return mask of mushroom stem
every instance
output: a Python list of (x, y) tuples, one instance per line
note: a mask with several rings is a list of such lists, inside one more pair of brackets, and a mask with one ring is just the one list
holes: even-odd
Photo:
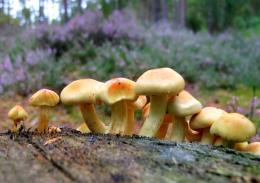
[(45, 106), (39, 107), (40, 109), (39, 114), (40, 112), (39, 117), (39, 121), (38, 125), (37, 130), (39, 133), (47, 133), (48, 131), (48, 125), (50, 113), (50, 108)]
[(185, 126), (186, 120), (185, 122), (185, 117), (179, 117), (175, 116), (174, 121), (172, 125), (172, 133), (170, 139), (174, 141), (181, 142), (183, 142), (185, 137)]
[(91, 132), (98, 133), (105, 133), (106, 129), (106, 127), (103, 123), (98, 117), (95, 110), (94, 105), (90, 103), (83, 103), (85, 104), (80, 104), (80, 109), (84, 120), (86, 124), (90, 130)]
[(135, 121), (134, 119), (135, 109), (131, 107), (128, 107), (127, 110), (127, 122), (125, 128), (124, 134), (127, 135), (132, 135), (134, 130)]
[(217, 146), (221, 146), (226, 147), (233, 148), (233, 147), (235, 143), (231, 141), (229, 141), (220, 137), (219, 137), (215, 140), (214, 145)]
[(155, 137), (160, 139), (164, 139), (166, 135), (168, 129), (169, 123), (163, 123), (160, 127), (158, 131), (159, 132), (157, 132)]
[(203, 130), (200, 144), (207, 145), (212, 145), (214, 141), (214, 135), (210, 134), (210, 128), (207, 128), (203, 129)]
[(127, 109), (126, 102), (124, 101), (120, 101), (116, 103), (111, 105), (111, 124), (112, 124), (111, 128), (109, 132), (113, 134), (123, 134), (125, 130), (127, 122)]
[(17, 127), (20, 121), (21, 120), (14, 120), (13, 122), (13, 126), (11, 130), (13, 132), (17, 132)]
[(161, 125), (164, 119), (164, 117), (166, 113), (167, 101), (167, 96), (165, 95), (161, 95), (163, 96), (150, 96), (150, 110), (149, 114), (144, 123), (140, 131), (139, 135), (144, 136), (152, 137), (155, 136)]

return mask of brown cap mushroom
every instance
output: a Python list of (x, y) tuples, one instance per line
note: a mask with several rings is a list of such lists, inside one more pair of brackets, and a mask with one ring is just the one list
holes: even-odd
[(153, 137), (151, 136), (155, 136), (163, 121), (164, 117), (166, 113), (168, 97), (169, 96), (175, 95), (185, 88), (185, 82), (181, 75), (169, 68), (160, 68), (156, 69), (152, 69), (145, 72), (137, 79), (135, 91), (136, 91), (137, 95), (145, 95), (150, 97), (150, 102), (151, 104), (149, 116), (146, 119), (140, 131), (139, 135)]
[(134, 89), (135, 87), (135, 82), (129, 79), (125, 78), (113, 78), (113, 79), (106, 81), (102, 87), (101, 86), (100, 91), (97, 98), (111, 106), (111, 125), (110, 133), (120, 134), (124, 134), (127, 122), (127, 102), (136, 100), (137, 96)]
[(28, 118), (28, 114), (27, 113), (23, 108), (23, 107), (19, 105), (15, 105), (8, 113), (8, 118), (12, 120), (13, 120), (13, 126), (12, 131), (15, 132), (17, 131), (17, 125), (22, 121), (26, 120)]
[(198, 131), (202, 131), (201, 145), (202, 144), (213, 144), (214, 136), (209, 133), (209, 129), (213, 123), (217, 121), (222, 115), (226, 113), (224, 110), (218, 108), (212, 107), (205, 107), (197, 114), (192, 117), (190, 121), (190, 125), (191, 129)]
[(248, 140), (248, 139), (256, 134), (256, 129), (253, 123), (248, 119), (244, 116), (238, 113), (225, 113), (214, 123), (212, 125), (210, 129), (210, 133), (214, 135), (220, 136), (228, 142), (234, 143), (235, 142), (243, 142)]
[(91, 132), (98, 133), (105, 133), (106, 131), (106, 127), (104, 124), (98, 117), (95, 110), (94, 103), (100, 103), (97, 99), (98, 90), (104, 84), (100, 82), (93, 79), (87, 78), (89, 79), (80, 79), (72, 82), (65, 87), (60, 94), (62, 103), (66, 104), (70, 104), (79, 105), (81, 112), (81, 113), (86, 124), (91, 131)]
[(59, 101), (59, 96), (53, 91), (46, 89), (42, 89), (33, 94), (29, 100), (29, 104), (36, 107), (39, 107), (40, 111), (39, 118), (39, 123), (37, 129), (38, 132), (43, 133), (48, 132), (48, 125), (50, 112), (51, 108), (57, 105)]
[(180, 141), (181, 143), (184, 139), (185, 135), (185, 124), (183, 123), (186, 123), (185, 117), (193, 115), (200, 112), (202, 108), (202, 107), (201, 103), (196, 99), (188, 92), (184, 90), (178, 94), (169, 99), (168, 104), (168, 113), (174, 115), (175, 119), (173, 123), (172, 128), (171, 140)]

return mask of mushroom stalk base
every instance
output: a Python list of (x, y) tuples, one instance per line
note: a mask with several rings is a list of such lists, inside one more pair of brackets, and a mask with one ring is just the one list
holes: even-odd
[(186, 120), (185, 122), (185, 117), (179, 117), (175, 116), (174, 119), (172, 126), (172, 133), (170, 139), (177, 142), (183, 142), (185, 137), (185, 126)]
[(132, 135), (134, 130), (135, 121), (134, 117), (135, 111), (136, 110), (130, 107), (128, 108), (127, 109), (127, 121), (124, 133), (126, 135)]
[(167, 101), (167, 97), (166, 95), (164, 96), (150, 96), (150, 110), (149, 114), (144, 123), (140, 131), (139, 135), (143, 136), (154, 137), (159, 129), (162, 123), (163, 123), (164, 117), (166, 113)]
[(207, 128), (203, 129), (203, 131), (202, 136), (200, 144), (207, 145), (212, 145), (214, 141), (214, 135), (210, 134), (210, 128)]
[(80, 107), (81, 112), (84, 120), (88, 128), (89, 128), (91, 132), (98, 133), (105, 133), (106, 131), (106, 127), (103, 123), (98, 117), (97, 115), (93, 104), (81, 104)]
[(168, 130), (169, 124), (167, 123), (163, 123), (156, 134), (156, 136), (155, 137), (160, 139), (164, 139)]
[(48, 126), (50, 114), (50, 108), (48, 107), (40, 107), (39, 123), (38, 124), (37, 131), (40, 133), (47, 133), (48, 131)]
[(18, 128), (17, 128), (19, 123), (21, 122), (18, 120), (14, 120), (13, 122), (13, 126), (11, 130), (13, 132), (17, 132)]
[(127, 107), (125, 101), (120, 101), (112, 105), (111, 106), (111, 121), (112, 127), (111, 125), (110, 133), (115, 134), (124, 134), (125, 129), (127, 125)]

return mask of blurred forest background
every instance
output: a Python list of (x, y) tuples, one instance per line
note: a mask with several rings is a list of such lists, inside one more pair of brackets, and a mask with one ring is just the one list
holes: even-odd
[[(17, 102), (26, 103), (26, 97), (41, 88), (50, 88), (59, 92), (67, 83), (78, 78), (89, 77), (104, 81), (117, 76), (122, 76), (135, 79), (143, 72), (148, 69), (158, 67), (172, 67), (184, 77), (187, 82), (187, 88), (206, 105), (215, 105), (230, 111), (237, 111), (248, 116), (260, 127), (260, 91), (260, 0), (254, 0), (0, 0), (0, 92), (1, 96), (0, 113), (0, 119), (6, 118), (6, 111)], [(66, 109), (71, 115), (65, 119), (57, 119), (61, 121), (68, 121), (72, 118), (81, 119), (70, 109)]]

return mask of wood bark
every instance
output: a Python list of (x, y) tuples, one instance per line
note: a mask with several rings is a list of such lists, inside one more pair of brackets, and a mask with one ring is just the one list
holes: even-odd
[(22, 132), (18, 134), (4, 133), (0, 134), (0, 182), (13, 183), (37, 182), (42, 183), (50, 182), (54, 183), (63, 182), (149, 182), (213, 182), (219, 183), (232, 182), (260, 182), (260, 157), (245, 153), (238, 152), (231, 149), (188, 143), (176, 143), (172, 141), (166, 141), (150, 138), (136, 137), (123, 137), (112, 135), (90, 134), (82, 134), (74, 130), (68, 129), (62, 129), (61, 133), (42, 135), (38, 135), (34, 133)]

